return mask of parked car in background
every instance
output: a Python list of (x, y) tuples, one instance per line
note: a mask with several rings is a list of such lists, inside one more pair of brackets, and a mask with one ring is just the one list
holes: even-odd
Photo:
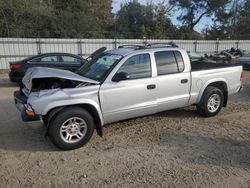
[(250, 70), (250, 54), (244, 54), (243, 56), (237, 59), (235, 59), (234, 58), (233, 63), (237, 64), (242, 65), (244, 70)]
[(216, 63), (216, 61), (210, 59), (203, 56), (199, 53), (195, 52), (188, 52), (189, 58), (190, 56), (190, 61), (193, 62), (208, 63)]
[(30, 57), (27, 58), (20, 61), (10, 62), (9, 64), (10, 68), (9, 77), (10, 81), (20, 83), (28, 68), (35, 67), (45, 67), (63, 69), (74, 71), (81, 67), (87, 60), (79, 56), (67, 53), (45, 53), (47, 54), (42, 54)]

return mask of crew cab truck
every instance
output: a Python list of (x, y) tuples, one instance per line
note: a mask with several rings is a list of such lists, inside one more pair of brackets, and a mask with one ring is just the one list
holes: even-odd
[(23, 121), (30, 121), (41, 120), (46, 126), (48, 135), (52, 142), (58, 147), (65, 150), (69, 150), (79, 148), (89, 141), (95, 129), (101, 137), (103, 134), (103, 126), (106, 124), (131, 118), (153, 114), (163, 111), (184, 107), (190, 105), (196, 105), (198, 113), (202, 116), (207, 117), (215, 116), (227, 104), (228, 96), (241, 91), (242, 87), (241, 81), (243, 76), (242, 71), (242, 66), (236, 65), (231, 66), (219, 64), (191, 64), (188, 54), (185, 50), (169, 45), (149, 45), (145, 46), (122, 46), (117, 49), (101, 52), (93, 57), (75, 73), (65, 70), (38, 67), (29, 69), (26, 73), (19, 91), (14, 92), (15, 103), (17, 107), (21, 112)]

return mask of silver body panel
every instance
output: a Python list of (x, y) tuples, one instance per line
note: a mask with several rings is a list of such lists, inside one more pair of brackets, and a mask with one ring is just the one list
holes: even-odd
[(57, 89), (45, 90), (38, 92), (31, 92), (29, 96), (28, 95), (28, 99), (27, 103), (31, 105), (37, 115), (45, 115), (51, 110), (57, 107), (61, 107), (66, 106), (81, 104), (88, 104), (94, 107), (98, 113), (99, 116), (102, 124), (103, 124), (103, 119), (99, 101), (98, 96), (98, 94), (100, 86), (98, 85), (93, 85), (95, 86), (90, 86), (77, 88), (67, 89)]
[(190, 99), (189, 104), (197, 104), (200, 100), (204, 91), (208, 85), (214, 82), (222, 81), (222, 82), (226, 83), (228, 92), (228, 95), (231, 95), (237, 93), (242, 85), (240, 80), (240, 76), (242, 71), (242, 66), (234, 66), (236, 67), (231, 67), (215, 69), (191, 72), (192, 82), (191, 90), (190, 95)]
[[(93, 106), (96, 110), (101, 120), (101, 125), (117, 121), (146, 115), (199, 103), (202, 95), (206, 87), (211, 83), (219, 81), (225, 82), (228, 88), (228, 93), (233, 94), (237, 92), (241, 85), (240, 77), (242, 70), (242, 66), (213, 69), (191, 72), (191, 65), (188, 55), (185, 50), (174, 48), (154, 48), (156, 49), (132, 50), (120, 49), (121, 55), (126, 55), (116, 66), (101, 85), (97, 82), (80, 76), (73, 73), (66, 72), (61, 70), (54, 72), (54, 70), (50, 73), (55, 77), (56, 76), (65, 78), (98, 84), (90, 86), (68, 89), (57, 89), (45, 90), (38, 92), (31, 92), (28, 97), (28, 102), (32, 107), (37, 115), (45, 115), (54, 108), (64, 106), (79, 104), (88, 104)], [(145, 54), (149, 54), (151, 59), (152, 78), (129, 80), (117, 82), (113, 82), (112, 78), (127, 59), (136, 54)], [(179, 51), (183, 57), (185, 68), (182, 73), (171, 74), (162, 76), (157, 76), (157, 70), (154, 55), (154, 51)], [(26, 75), (24, 79), (26, 87), (30, 86), (28, 81), (36, 77), (43, 77), (50, 76), (48, 71), (45, 76), (42, 69), (39, 68), (26, 73), (31, 75), (30, 77)], [(147, 86), (152, 84), (156, 85), (156, 88), (151, 90), (147, 89)], [(119, 49), (110, 52), (119, 54)], [(180, 83), (184, 79), (188, 79), (187, 83)]]

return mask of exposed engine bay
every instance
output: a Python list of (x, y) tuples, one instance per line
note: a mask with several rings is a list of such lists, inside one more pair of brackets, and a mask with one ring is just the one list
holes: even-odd
[(84, 82), (71, 80), (62, 78), (36, 78), (32, 80), (32, 86), (31, 90), (32, 92), (36, 92), (42, 90), (52, 89), (61, 88), (59, 89), (72, 88), (82, 87), (87, 86), (94, 85), (96, 84)]

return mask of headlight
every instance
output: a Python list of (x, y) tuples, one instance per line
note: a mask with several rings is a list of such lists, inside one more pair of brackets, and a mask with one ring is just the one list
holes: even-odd
[(27, 115), (33, 117), (35, 116), (35, 113), (33, 109), (30, 104), (25, 104), (24, 107), (25, 105), (25, 110)]

